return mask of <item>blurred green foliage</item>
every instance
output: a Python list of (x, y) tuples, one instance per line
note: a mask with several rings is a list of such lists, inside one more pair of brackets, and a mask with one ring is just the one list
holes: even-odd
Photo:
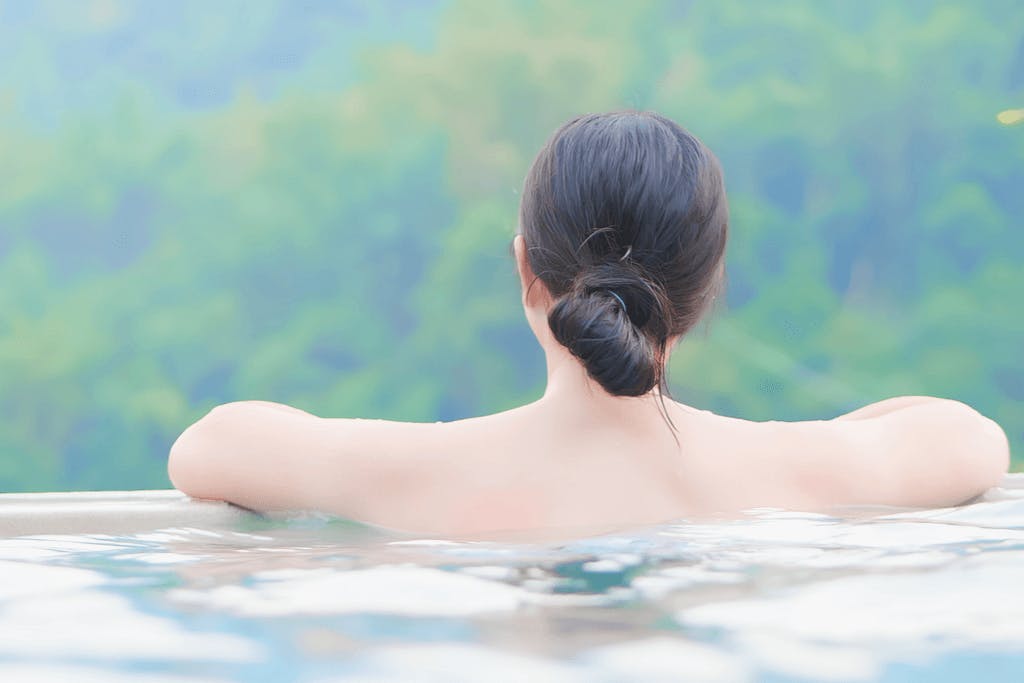
[(544, 386), (543, 360), (523, 320), (508, 246), (515, 227), (519, 186), (534, 152), (557, 125), (575, 113), (630, 107), (658, 110), (688, 126), (721, 156), (733, 207), (728, 296), (708, 327), (693, 332), (672, 356), (671, 379), (678, 399), (755, 420), (823, 418), (895, 394), (930, 394), (964, 399), (1004, 424), (1018, 459), (1024, 442), (1024, 230), (1024, 128), (999, 124), (996, 113), (1020, 106), (1024, 89), (1024, 6), (1018, 2), (617, 2), (291, 3), (125, 3), (0, 3), (0, 490), (164, 487), (166, 452), (178, 432), (216, 403), (252, 397), (285, 402), (325, 415), (444, 420), (499, 410), (535, 398)]

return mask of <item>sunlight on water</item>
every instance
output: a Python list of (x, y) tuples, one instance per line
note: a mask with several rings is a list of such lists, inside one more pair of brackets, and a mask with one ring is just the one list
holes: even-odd
[(840, 516), (760, 510), (741, 520), (673, 524), (563, 543), (523, 544), (410, 539), (315, 515), (285, 521), (251, 520), (233, 529), (176, 528), (124, 536), (36, 536), (0, 540), (0, 680), (166, 681), (197, 680), (585, 681), (992, 680), (1024, 680), (1024, 594), (1018, 588), (1024, 572), (1024, 480), (1019, 476), (973, 505), (953, 509), (905, 512), (856, 511)]

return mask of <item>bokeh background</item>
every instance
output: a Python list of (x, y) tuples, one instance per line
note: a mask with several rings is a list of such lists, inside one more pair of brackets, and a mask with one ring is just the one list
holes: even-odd
[(821, 419), (894, 394), (930, 394), (964, 399), (1004, 424), (1020, 467), (1024, 443), (1024, 126), (1014, 125), (1024, 104), (1024, 5), (1016, 0), (973, 2), (882, 1), (466, 2), (290, 1), (8, 2), (0, 12), (0, 490), (166, 487), (165, 456), (177, 433), (217, 402), (254, 398), (287, 402), (322, 415), (447, 420), (503, 409), (538, 397), (544, 385), (543, 359), (522, 319), (508, 244), (514, 232), (519, 188), (533, 154), (555, 126), (576, 113), (629, 107), (657, 110), (683, 123), (718, 153), (725, 168), (732, 210), (728, 296), (709, 324), (685, 340), (672, 359), (671, 380), (677, 397), (704, 408), (754, 419)]

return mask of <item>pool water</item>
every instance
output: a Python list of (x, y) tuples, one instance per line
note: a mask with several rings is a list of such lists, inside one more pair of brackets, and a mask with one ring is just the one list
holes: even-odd
[(226, 528), (177, 528), (127, 535), (29, 536), (0, 540), (0, 681), (19, 681), (464, 681), (1020, 681), (1024, 678), (1024, 483), (1018, 475), (971, 506), (929, 511), (860, 510), (839, 516), (760, 510), (738, 520), (684, 522), (558, 543), (458, 542), (401, 536), (321, 516), (271, 520), (254, 517)]

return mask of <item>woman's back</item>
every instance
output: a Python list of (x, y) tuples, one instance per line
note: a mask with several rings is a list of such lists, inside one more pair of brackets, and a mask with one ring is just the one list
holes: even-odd
[(554, 410), (544, 400), (502, 413), (448, 423), (408, 423), (379, 420), (326, 419), (261, 401), (222, 405), (183, 434), (173, 447), (169, 474), (177, 487), (197, 497), (224, 499), (255, 509), (319, 509), (397, 529), (459, 535), (516, 530), (596, 530), (678, 517), (689, 511), (685, 494), (684, 457), (672, 436), (649, 425), (662, 417), (655, 410), (647, 419), (602, 421), (594, 416)]
[(658, 425), (660, 410), (644, 399), (610, 416), (541, 401), (496, 415), (447, 423), (407, 423), (372, 420), (331, 420), (271, 404), (248, 402), (224, 405), (184, 434), (173, 450), (171, 475), (177, 487), (199, 497), (226, 499), (254, 509), (319, 509), (393, 528), (455, 536), (489, 535), (513, 531), (558, 535), (597, 532), (620, 527), (762, 507), (815, 510), (848, 505), (942, 506), (956, 504), (997, 483), (1008, 466), (1008, 445), (1000, 428), (961, 403), (920, 398), (907, 405), (876, 404), (876, 415), (815, 422), (748, 422), (669, 403), (665, 407), (678, 430), (678, 441)]
[(172, 450), (169, 470), (176, 486), (195, 496), (221, 498), (255, 508), (317, 508), (397, 528), (456, 534), (494, 533), (503, 530), (592, 530), (763, 506), (811, 509), (850, 504), (945, 505), (961, 501), (994, 484), (1009, 462), (1007, 442), (999, 427), (959, 402), (913, 397), (883, 402), (840, 419), (800, 423), (750, 422), (695, 410), (669, 400), (666, 367), (672, 349), (712, 306), (722, 286), (729, 214), (721, 168), (711, 151), (671, 120), (648, 112), (618, 112), (577, 117), (558, 129), (537, 156), (525, 180), (514, 250), (525, 316), (546, 357), (547, 388), (539, 401), (504, 413), (445, 424), (421, 424), (318, 418), (281, 406), (247, 403), (223, 406), (186, 431)]

